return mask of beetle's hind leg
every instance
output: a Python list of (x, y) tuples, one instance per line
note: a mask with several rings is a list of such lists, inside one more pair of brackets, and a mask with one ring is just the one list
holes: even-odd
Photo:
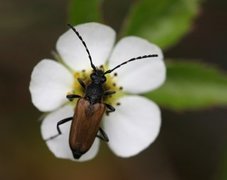
[(104, 130), (100, 127), (99, 129), (100, 135), (98, 134), (95, 136), (106, 142), (110, 141), (109, 140), (108, 136), (107, 135)]
[(57, 123), (57, 128), (58, 134), (55, 135), (50, 137), (47, 139), (44, 140), (47, 141), (48, 141), (53, 139), (57, 137), (62, 134), (62, 133), (60, 129), (60, 125), (61, 125), (67, 122), (72, 120), (74, 118), (72, 117), (68, 117), (70, 118), (66, 118), (61, 120)]

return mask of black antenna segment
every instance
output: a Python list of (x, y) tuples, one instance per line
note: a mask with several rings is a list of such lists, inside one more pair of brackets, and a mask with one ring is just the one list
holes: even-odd
[(79, 33), (71, 24), (67, 24), (75, 33), (78, 37), (84, 46), (88, 55), (90, 61), (91, 67), (92, 67), (95, 72), (96, 70), (96, 68), (92, 61), (92, 59), (89, 51), (86, 44), (83, 39)]
[(151, 54), (152, 55), (137, 56), (139, 57), (132, 58), (118, 65), (112, 69), (111, 70), (107, 70), (104, 74), (107, 74), (112, 72), (116, 69), (122, 66), (123, 65), (124, 65), (132, 61), (143, 59), (153, 57), (158, 57), (158, 55), (156, 54)]

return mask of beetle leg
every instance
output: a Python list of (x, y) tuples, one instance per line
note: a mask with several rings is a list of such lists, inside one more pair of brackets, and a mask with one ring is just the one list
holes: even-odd
[(100, 127), (99, 128), (100, 135), (96, 134), (98, 135), (95, 136), (106, 142), (110, 141), (109, 140), (108, 136), (107, 135), (104, 130)]
[(116, 91), (114, 91), (108, 90), (104, 92), (104, 96), (108, 96), (116, 93)]
[(105, 104), (108, 109), (106, 112), (108, 115), (110, 112), (114, 112), (115, 110), (115, 109), (112, 105), (108, 104), (105, 103)]
[(62, 134), (62, 133), (59, 126), (67, 122), (72, 120), (74, 118), (72, 117), (68, 117), (70, 118), (66, 118), (61, 120), (57, 123), (57, 128), (58, 134), (55, 135), (50, 137), (44, 141), (46, 141), (51, 140), (57, 137)]
[(83, 88), (86, 89), (86, 85), (85, 84), (82, 80), (83, 79), (77, 78), (78, 81)]
[(66, 98), (70, 101), (71, 101), (76, 98), (80, 98), (82, 96), (74, 94), (73, 94), (70, 94), (66, 95)]

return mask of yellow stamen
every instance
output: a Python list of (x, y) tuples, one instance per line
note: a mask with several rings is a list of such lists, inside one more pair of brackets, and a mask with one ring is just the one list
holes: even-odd
[[(122, 87), (119, 87), (116, 82), (117, 78), (116, 74), (106, 74), (106, 81), (103, 86), (105, 92), (106, 91), (114, 91), (117, 93), (107, 96), (103, 97), (103, 102), (114, 106), (117, 105), (117, 101), (122, 95), (123, 97), (123, 92), (121, 91)], [(90, 77), (90, 73), (91, 75), (92, 71), (90, 68), (89, 70), (85, 70), (79, 71), (74, 72), (74, 82), (72, 86), (72, 91), (68, 92), (68, 94), (76, 94), (82, 96), (80, 97), (84, 97), (85, 96), (85, 92), (83, 88), (78, 81), (78, 77), (80, 79), (87, 85), (91, 82)], [(106, 66), (101, 66), (100, 70), (101, 68), (104, 72), (104, 69), (106, 69)], [(74, 104), (77, 101), (73, 101)]]

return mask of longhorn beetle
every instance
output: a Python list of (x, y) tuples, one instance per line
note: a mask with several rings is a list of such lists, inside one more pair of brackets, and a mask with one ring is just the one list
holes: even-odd
[(68, 25), (75, 33), (85, 48), (88, 55), (89, 61), (90, 59), (90, 64), (93, 70), (90, 76), (90, 81), (87, 85), (80, 79), (78, 77), (78, 83), (82, 86), (85, 95), (82, 97), (76, 94), (69, 94), (65, 97), (70, 101), (76, 98), (78, 98), (73, 117), (66, 118), (61, 120), (57, 123), (57, 128), (58, 134), (47, 139), (48, 140), (53, 139), (62, 134), (59, 126), (69, 121), (72, 121), (69, 137), (69, 144), (74, 158), (78, 159), (85, 153), (89, 150), (93, 143), (96, 137), (100, 138), (102, 140), (107, 142), (109, 141), (108, 137), (104, 131), (100, 126), (100, 123), (102, 119), (104, 112), (108, 112), (107, 113), (115, 111), (115, 108), (111, 105), (103, 102), (103, 98), (107, 96), (113, 95), (116, 91), (104, 90), (104, 85), (106, 81), (105, 75), (111, 73), (118, 68), (132, 61), (147, 58), (153, 57), (157, 57), (157, 54), (153, 54), (135, 57), (123, 62), (112, 69), (105, 71), (96, 67), (93, 63), (91, 55), (87, 46), (83, 39), (79, 33), (72, 25), (68, 24)]

